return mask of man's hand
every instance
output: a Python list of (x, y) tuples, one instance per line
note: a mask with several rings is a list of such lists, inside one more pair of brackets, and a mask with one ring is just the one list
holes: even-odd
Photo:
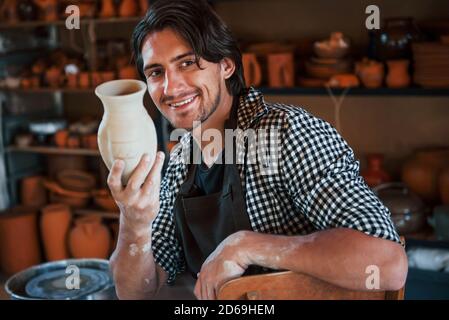
[(124, 162), (121, 160), (116, 160), (112, 167), (107, 181), (113, 197), (120, 209), (121, 215), (121, 220), (126, 226), (126, 230), (131, 230), (137, 234), (147, 231), (156, 217), (159, 211), (159, 194), (161, 175), (161, 171), (164, 159), (164, 152), (158, 152), (154, 163), (150, 171), (149, 158), (147, 154), (143, 155), (138, 165), (131, 176), (126, 187), (122, 187), (121, 178), (124, 168)]
[(222, 284), (230, 280), (241, 276), (245, 271), (249, 264), (246, 253), (242, 249), (241, 243), (244, 241), (245, 231), (240, 231), (227, 237), (211, 254), (206, 260), (202, 266), (195, 286), (194, 293), (197, 298), (201, 300), (207, 299), (212, 300), (216, 299), (218, 290)]

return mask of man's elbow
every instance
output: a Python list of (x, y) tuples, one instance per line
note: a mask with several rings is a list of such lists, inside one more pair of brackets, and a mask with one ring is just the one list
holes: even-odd
[[(385, 290), (391, 291), (395, 291), (400, 289), (404, 287), (406, 281), (408, 270), (408, 265), (407, 256), (405, 251), (403, 247), (399, 245), (395, 245), (395, 247), (392, 251), (389, 256), (388, 261), (384, 275), (385, 279), (383, 282), (383, 286)], [(380, 275), (382, 280), (382, 269)]]

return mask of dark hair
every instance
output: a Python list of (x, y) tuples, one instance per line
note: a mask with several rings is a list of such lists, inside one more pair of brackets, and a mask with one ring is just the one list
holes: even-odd
[(199, 57), (216, 64), (226, 57), (231, 59), (235, 64), (235, 70), (232, 76), (226, 80), (226, 86), (229, 92), (233, 95), (238, 95), (242, 93), (245, 88), (245, 82), (243, 72), (242, 57), (237, 42), (226, 25), (205, 0), (158, 0), (153, 3), (145, 16), (138, 24), (135, 28), (132, 37), (132, 45), (134, 57), (139, 74), (144, 80), (143, 67), (143, 63), (141, 51), (143, 41), (147, 35), (153, 32), (161, 31), (166, 28), (171, 28), (181, 36), (191, 47), (196, 57), (196, 62), (199, 67)]

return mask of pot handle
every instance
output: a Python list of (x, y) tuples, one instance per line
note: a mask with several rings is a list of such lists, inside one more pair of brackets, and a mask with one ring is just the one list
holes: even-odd
[(391, 182), (389, 183), (385, 183), (377, 186), (372, 189), (375, 194), (377, 194), (381, 191), (387, 189), (399, 189), (403, 190), (408, 191), (408, 189), (404, 182)]

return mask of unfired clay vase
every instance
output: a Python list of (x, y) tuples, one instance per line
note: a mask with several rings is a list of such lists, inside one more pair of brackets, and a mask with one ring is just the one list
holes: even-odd
[(399, 88), (408, 87), (410, 83), (410, 76), (408, 72), (409, 62), (408, 60), (387, 60), (388, 70), (388, 74), (386, 80), (387, 86), (391, 88)]
[(71, 219), (71, 212), (69, 206), (62, 204), (52, 204), (43, 208), (40, 223), (42, 239), (44, 245), (46, 257), (48, 261), (52, 261), (66, 259), (68, 258), (67, 242), (66, 241)]
[(294, 87), (294, 70), (293, 53), (275, 53), (273, 54), (269, 54), (268, 57), (269, 83), (270, 87)]
[(41, 263), (41, 258), (39, 244), (37, 220), (37, 212), (35, 208), (26, 207), (22, 206), (18, 206), (7, 210), (6, 212), (0, 212), (0, 268), (4, 275), (11, 275), (37, 264)]
[(102, 102), (104, 109), (104, 114), (98, 130), (98, 143), (100, 152), (103, 160), (110, 170), (115, 159), (122, 159), (126, 163), (122, 177), (122, 182), (126, 184), (132, 172), (139, 162), (143, 154), (148, 153), (150, 160), (148, 169), (152, 167), (157, 151), (157, 138), (154, 124), (143, 105), (143, 97), (146, 90), (146, 84), (138, 80), (115, 80), (103, 84), (97, 87), (95, 92)]
[(70, 231), (69, 240), (69, 245), (71, 256), (74, 258), (98, 258), (107, 259), (109, 255), (111, 243), (111, 236), (108, 228), (101, 223), (101, 218), (98, 216), (87, 216), (76, 219), (74, 228)]
[(244, 53), (242, 56), (242, 60), (244, 71), (245, 82), (247, 87), (253, 86), (256, 87), (260, 85), (262, 78), (261, 67), (259, 63), (255, 54), (253, 53)]

